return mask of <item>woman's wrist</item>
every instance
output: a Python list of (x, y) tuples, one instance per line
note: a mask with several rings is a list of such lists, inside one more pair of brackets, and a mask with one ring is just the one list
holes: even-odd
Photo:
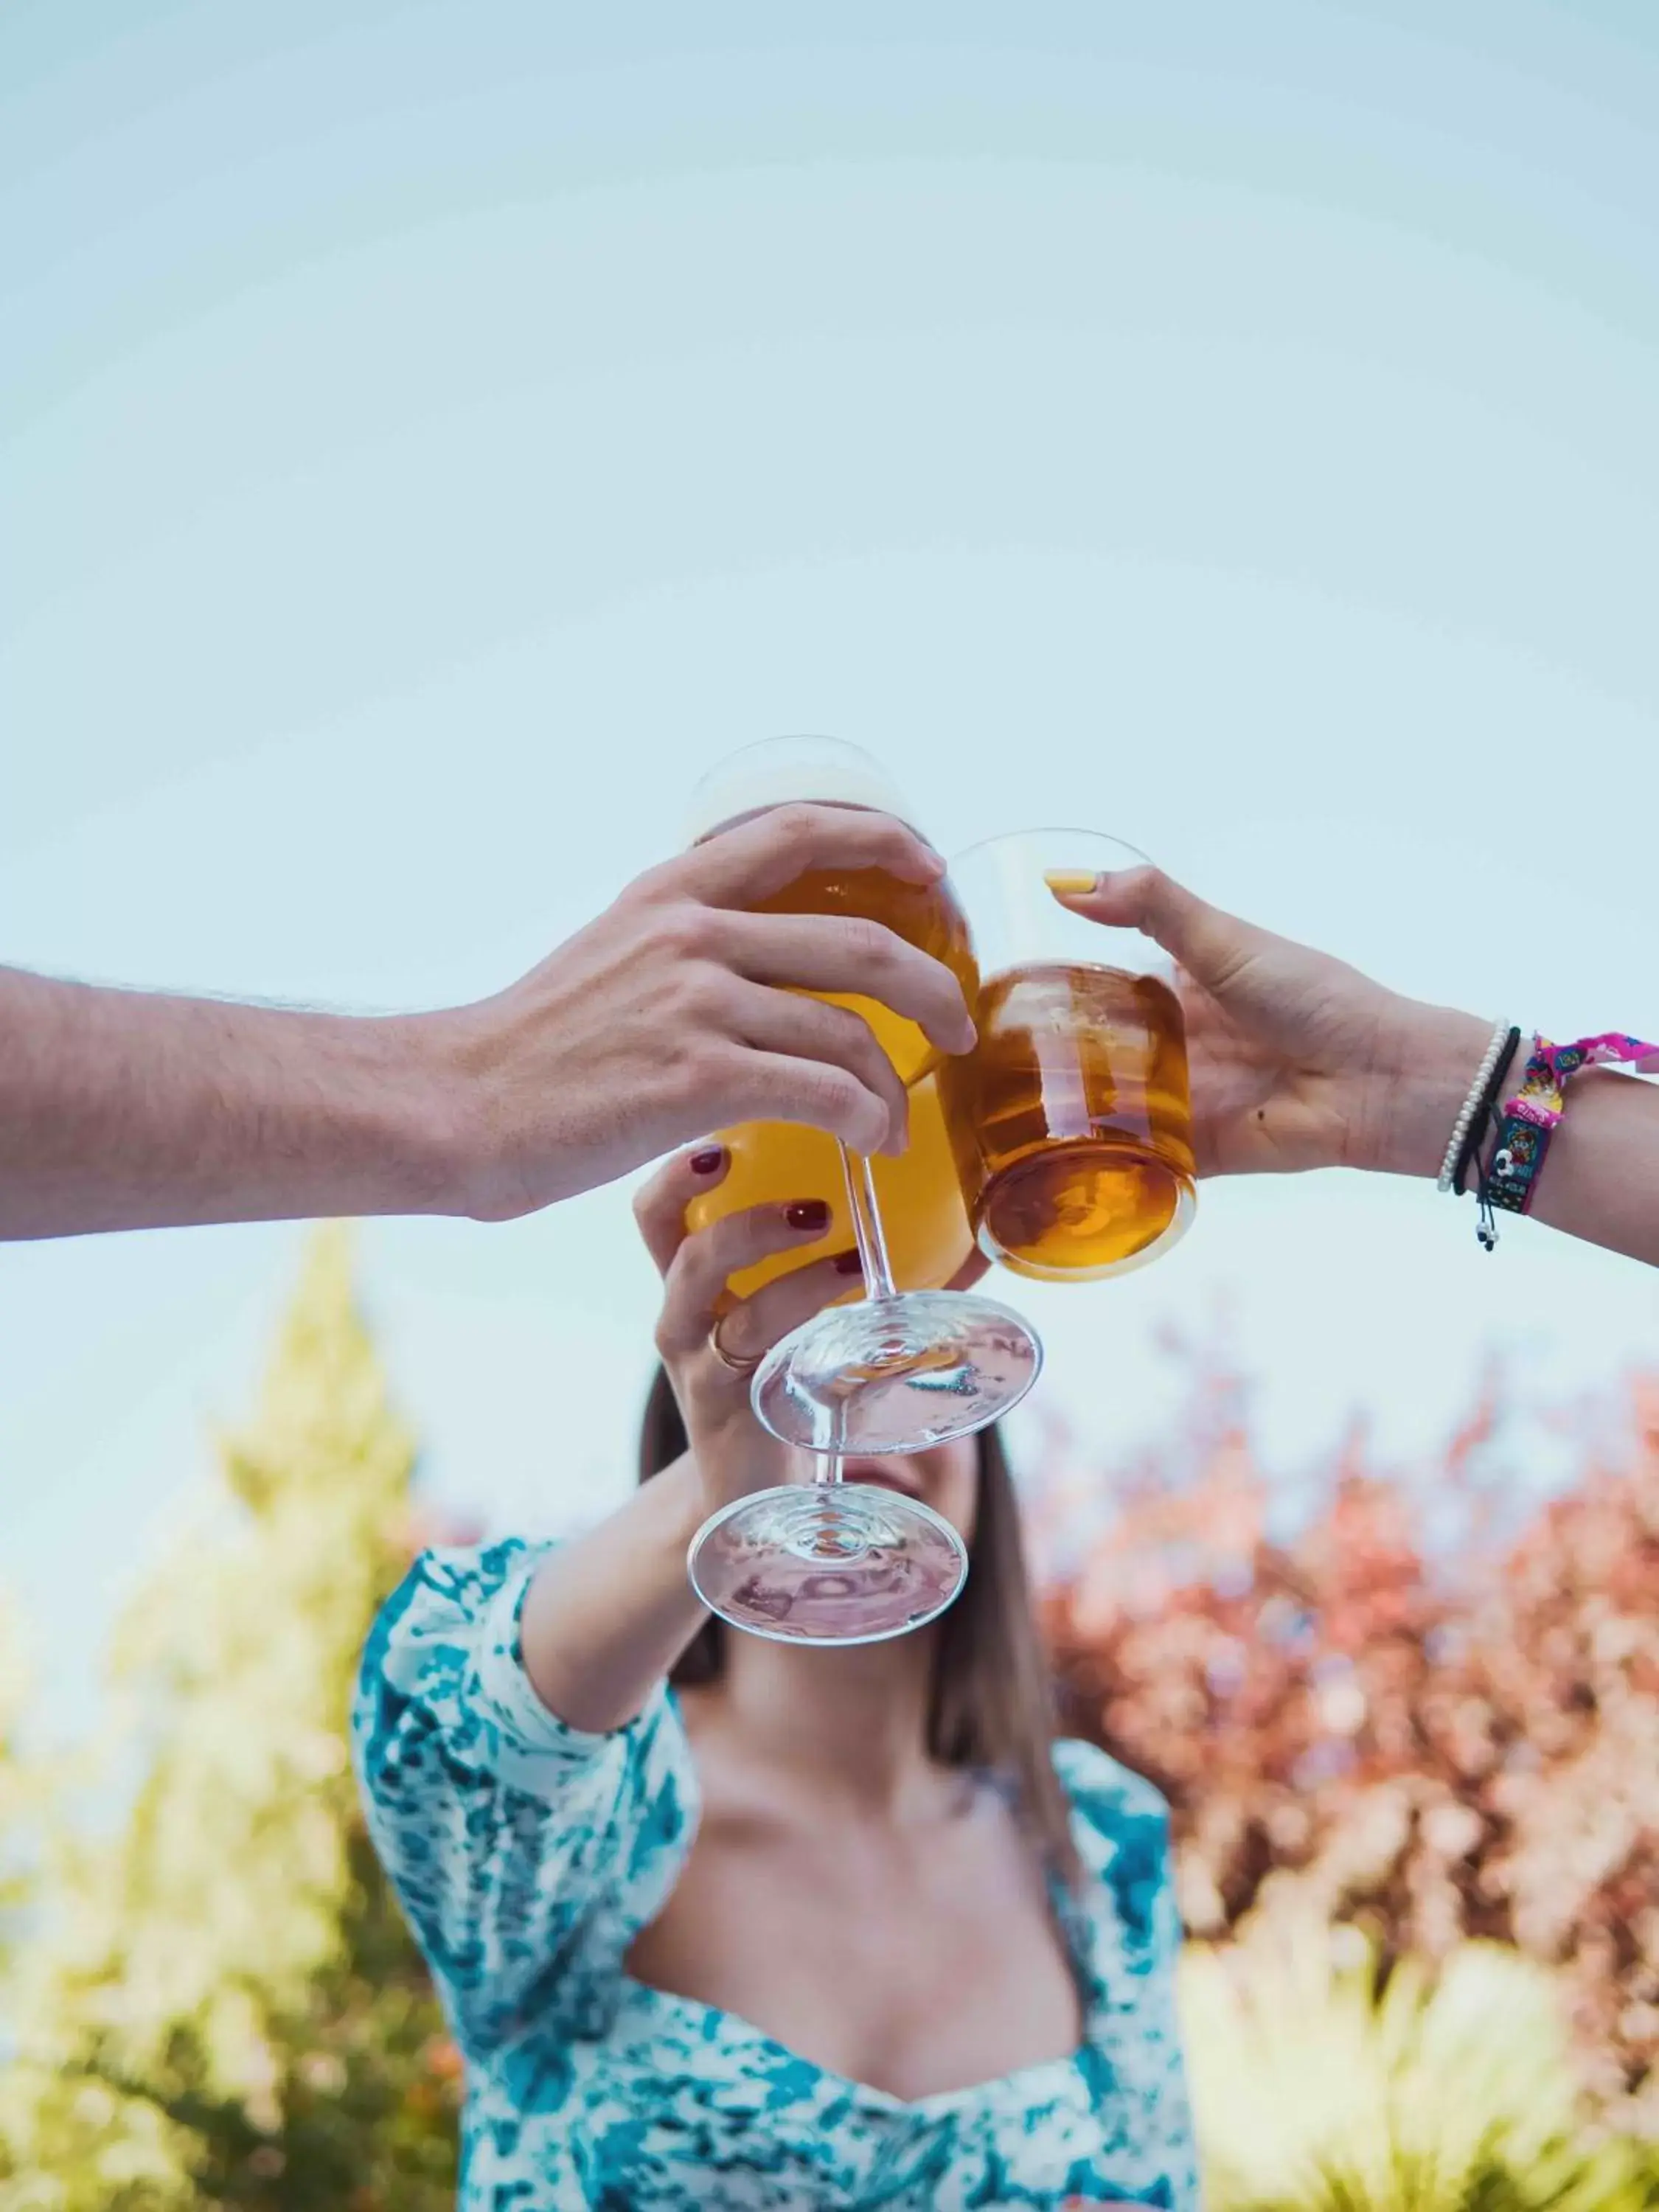
[(750, 1410), (745, 1393), (744, 1403), (731, 1419), (704, 1425), (697, 1417), (694, 1401), (688, 1424), (692, 1462), (704, 1517), (744, 1496), (790, 1482), (796, 1472), (790, 1450), (763, 1431)]
[(703, 1480), (694, 1454), (690, 1450), (652, 1478), (647, 1487), (656, 1510), (656, 1522), (665, 1541), (681, 1559), (709, 1511)]
[(1403, 1000), (1388, 1029), (1388, 1043), (1369, 1082), (1373, 1093), (1352, 1164), (1369, 1170), (1431, 1179), (1439, 1173), (1449, 1139), (1492, 1035), (1490, 1018)]

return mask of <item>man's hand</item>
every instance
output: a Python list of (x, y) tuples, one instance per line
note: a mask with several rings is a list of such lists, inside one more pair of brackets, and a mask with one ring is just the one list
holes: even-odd
[(513, 988), (473, 1006), (411, 1017), (349, 1017), (109, 990), (0, 969), (0, 1237), (51, 1237), (126, 1228), (337, 1215), (441, 1213), (509, 1218), (611, 1179), (717, 1127), (757, 1118), (817, 1123), (864, 1152), (902, 1150), (906, 1129), (903, 1088), (864, 1019), (802, 994), (811, 991), (875, 999), (916, 1022), (940, 1050), (964, 1050), (974, 1033), (959, 986), (949, 970), (877, 923), (840, 916), (757, 915), (747, 910), (810, 869), (885, 869), (912, 883), (937, 881), (945, 865), (909, 829), (882, 814), (827, 806), (787, 806), (721, 834), (637, 881), (608, 911)]
[(714, 837), (639, 879), (609, 910), (510, 990), (473, 1008), (432, 1018), (469, 1105), (460, 1124), (463, 1211), (480, 1218), (509, 1218), (607, 1181), (717, 1127), (758, 1119), (813, 1123), (862, 1152), (902, 1152), (907, 1131), (904, 1088), (861, 1017), (801, 994), (805, 990), (871, 997), (918, 1023), (938, 1049), (959, 1052), (973, 1042), (973, 1026), (958, 984), (946, 969), (878, 923), (844, 916), (759, 915), (748, 910), (809, 870), (884, 869), (911, 883), (933, 883), (945, 863), (905, 824), (875, 812), (802, 804), (775, 810)]

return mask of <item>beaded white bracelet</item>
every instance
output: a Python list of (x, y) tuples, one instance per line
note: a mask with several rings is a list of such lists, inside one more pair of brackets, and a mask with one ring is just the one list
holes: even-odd
[(1455, 1123), (1436, 1188), (1442, 1194), (1450, 1190), (1465, 1141), (1510, 1035), (1511, 1024), (1506, 1016), (1496, 1024), (1487, 1048)]

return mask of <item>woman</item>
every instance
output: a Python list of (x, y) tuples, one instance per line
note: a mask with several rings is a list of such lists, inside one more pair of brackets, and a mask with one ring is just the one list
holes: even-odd
[(955, 2208), (1111, 2202), (1193, 2205), (1197, 2186), (1172, 2000), (1176, 1930), (1164, 1806), (1151, 1788), (1085, 1745), (1053, 1745), (1011, 1485), (995, 1435), (847, 1471), (914, 1491), (956, 1523), (973, 1563), (963, 1598), (932, 1629), (872, 1647), (812, 1651), (724, 1633), (698, 1607), (684, 1575), (687, 1541), (705, 1516), (735, 1495), (786, 1478), (785, 1455), (750, 1418), (743, 1364), (847, 1286), (854, 1255), (818, 1261), (728, 1309), (721, 1285), (753, 1260), (823, 1236), (823, 1209), (762, 1207), (688, 1236), (685, 1206), (726, 1171), (715, 1147), (673, 1160), (642, 1193), (637, 1214), (665, 1280), (659, 1377), (647, 1412), (639, 1493), (592, 1534), (562, 1547), (426, 1554), (383, 1613), (365, 1657), (355, 1731), (373, 1832), (432, 1964), (469, 2067), (462, 2207), (715, 2212), (720, 2208)]

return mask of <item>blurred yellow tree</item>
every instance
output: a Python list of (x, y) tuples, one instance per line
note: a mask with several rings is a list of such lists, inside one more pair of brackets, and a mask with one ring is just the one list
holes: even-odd
[(1352, 1923), (1333, 1926), (1308, 1892), (1279, 1888), (1222, 1945), (1189, 1944), (1181, 1962), (1183, 2029), (1210, 2212), (1650, 2212), (1659, 2193), (1650, 2149), (1600, 2130), (1586, 2110), (1576, 2076), (1559, 1975), (1512, 1947), (1479, 1940), (1462, 1942), (1433, 1968), (1422, 1958), (1403, 1958), (1382, 1980), (1373, 1943)]
[(249, 1431), (222, 1444), (220, 1509), (211, 1524), (170, 1554), (129, 1609), (116, 1638), (115, 1675), (144, 1747), (143, 1777), (124, 1824), (106, 1843), (57, 1842), (43, 1881), (40, 1923), (15, 2002), (20, 2052), (0, 2093), (0, 2133), (11, 2162), (0, 2174), (0, 2212), (174, 2212), (174, 2207), (433, 2212), (453, 2203), (458, 2069), (425, 1975), (366, 1842), (348, 1762), (346, 1723), (351, 1676), (374, 1610), (407, 1565), (414, 1453), (352, 1295), (349, 1245), (337, 1229), (314, 1241)]
[(7, 1956), (14, 1934), (12, 1917), (26, 1894), (23, 1833), (30, 1791), (27, 1773), (18, 1757), (15, 1731), (25, 1699), (27, 1679), (21, 1631), (9, 1602), (0, 1595), (0, 1961)]

